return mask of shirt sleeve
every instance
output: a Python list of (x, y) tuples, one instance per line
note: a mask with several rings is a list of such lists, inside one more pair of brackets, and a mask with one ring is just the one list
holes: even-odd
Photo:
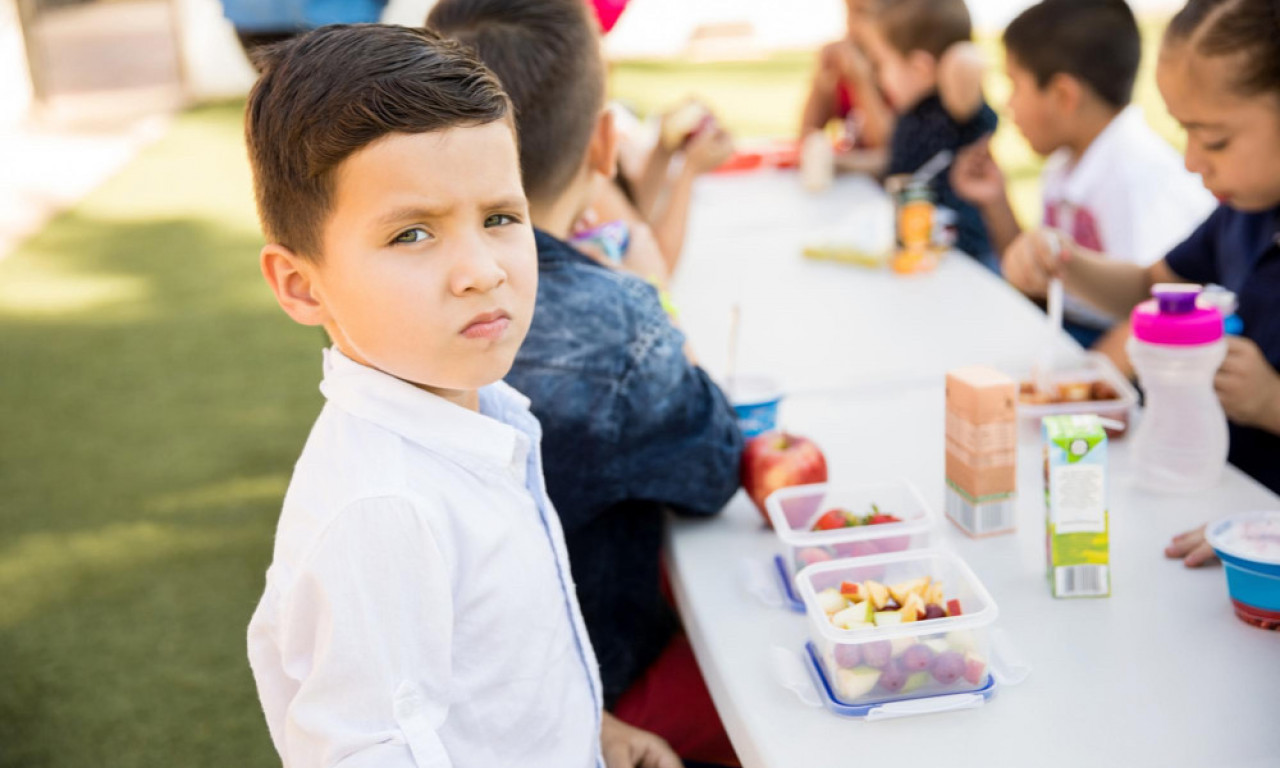
[(627, 497), (664, 503), (682, 514), (711, 515), (719, 512), (739, 488), (739, 471), (743, 440), (734, 411), (719, 388), (702, 369), (691, 364), (683, 353), (684, 335), (670, 324), (655, 295), (638, 306), (638, 344), (634, 344), (620, 392), (623, 416), (618, 455), (623, 460), (623, 477)]
[(1107, 215), (1102, 221), (1121, 231), (1116, 235), (1104, 231), (1104, 243), (1122, 242), (1124, 259), (1144, 267), (1157, 262), (1186, 239), (1217, 207), (1212, 197), (1196, 178), (1179, 167), (1171, 168), (1147, 162), (1122, 170), (1121, 183), (1110, 185), (1115, 190), (1105, 204)]
[(1165, 257), (1166, 264), (1174, 273), (1184, 280), (1204, 284), (1220, 282), (1216, 242), (1216, 237), (1225, 210), (1225, 206), (1220, 206), (1211, 215), (1182, 242), (1171, 250)]
[(453, 610), (448, 569), (434, 536), (412, 501), (400, 497), (359, 500), (346, 508), (328, 528), (306, 558), (282, 609), (281, 644), (287, 670), (300, 676), (299, 687), (287, 710), (282, 759), (286, 768), (364, 768), (449, 768), (453, 765), (437, 733), (446, 716), (450, 699)]

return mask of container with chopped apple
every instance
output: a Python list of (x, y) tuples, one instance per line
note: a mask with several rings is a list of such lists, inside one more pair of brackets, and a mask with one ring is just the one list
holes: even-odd
[(931, 548), (815, 564), (798, 573), (795, 580), (809, 619), (812, 652), (836, 701), (851, 706), (881, 704), (901, 700), (978, 691), (989, 688), (990, 628), (998, 613), (993, 599), (964, 562), (952, 553)]

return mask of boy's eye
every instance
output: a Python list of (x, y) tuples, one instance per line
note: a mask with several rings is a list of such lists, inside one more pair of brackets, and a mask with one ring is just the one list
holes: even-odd
[(492, 227), (496, 227), (518, 223), (518, 219), (512, 215), (506, 214), (493, 214), (486, 218), (484, 224), (485, 228)]
[(1203, 146), (1206, 151), (1217, 152), (1226, 149), (1229, 144), (1229, 139), (1223, 139), (1223, 140), (1212, 142), (1206, 142)]
[(419, 227), (415, 227), (410, 229), (406, 230), (395, 237), (392, 242), (394, 244), (407, 244), (420, 242), (431, 237), (427, 231)]

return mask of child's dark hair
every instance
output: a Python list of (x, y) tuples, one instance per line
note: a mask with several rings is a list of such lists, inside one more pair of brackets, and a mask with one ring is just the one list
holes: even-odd
[(1057, 74), (1069, 75), (1085, 84), (1108, 105), (1118, 109), (1129, 103), (1141, 56), (1141, 37), (1133, 12), (1124, 0), (1045, 0), (1026, 10), (1007, 26), (1003, 39), (1007, 52), (1044, 87)]
[(429, 13), (426, 25), (473, 48), (481, 60), (496, 74), (513, 102), (522, 150), (521, 162), (525, 192), (532, 201), (551, 201), (564, 191), (580, 166), (604, 102), (605, 77), (598, 28), (584, 0), (440, 0)]
[(1212, 57), (1240, 54), (1242, 59), (1234, 85), (1235, 89), (1245, 95), (1270, 93), (1280, 95), (1280, 0), (1190, 0), (1168, 25), (1165, 37), (1166, 43), (1188, 41), (1200, 55)]
[(312, 260), (320, 259), (322, 230), (332, 204), (335, 171), (346, 157), (392, 133), (421, 133), (485, 124), (509, 118), (510, 104), (496, 78), (465, 48), (430, 31), (390, 25), (330, 25), (264, 50), (258, 59), (264, 71), (248, 98), (245, 132), (262, 227), (266, 238)]
[(925, 51), (938, 60), (948, 48), (957, 43), (972, 40), (972, 22), (964, 0), (887, 0), (877, 14), (877, 22), (889, 44), (901, 54), (906, 55), (914, 51)]

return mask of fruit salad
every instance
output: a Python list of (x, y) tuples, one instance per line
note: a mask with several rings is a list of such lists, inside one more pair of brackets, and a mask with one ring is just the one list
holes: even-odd
[(818, 517), (811, 526), (811, 531), (823, 531), (888, 523), (903, 522), (900, 518), (890, 514), (883, 513), (874, 502), (867, 514), (860, 516), (842, 508), (830, 509)]
[[(847, 701), (870, 697), (877, 698), (910, 694), (930, 695), (963, 686), (971, 688), (982, 685), (986, 677), (986, 663), (971, 632), (957, 631), (924, 638), (911, 637), (833, 644), (827, 667), (833, 671), (832, 682), (840, 698)], [(858, 582), (846, 581), (817, 593), (817, 602), (833, 625), (843, 630), (859, 630), (963, 615), (959, 599), (946, 599), (942, 583), (926, 576), (889, 586), (873, 580)]]
[(817, 601), (833, 625), (840, 629), (853, 630), (963, 615), (959, 599), (945, 599), (942, 583), (927, 577), (922, 577), (890, 586), (869, 579), (862, 582), (842, 581), (838, 587), (830, 587), (817, 593)]
[(868, 641), (856, 644), (846, 643), (835, 644), (825, 662), (836, 697), (847, 704), (950, 693), (979, 688), (987, 682), (988, 666), (972, 633), (961, 630), (922, 638), (909, 637)]

